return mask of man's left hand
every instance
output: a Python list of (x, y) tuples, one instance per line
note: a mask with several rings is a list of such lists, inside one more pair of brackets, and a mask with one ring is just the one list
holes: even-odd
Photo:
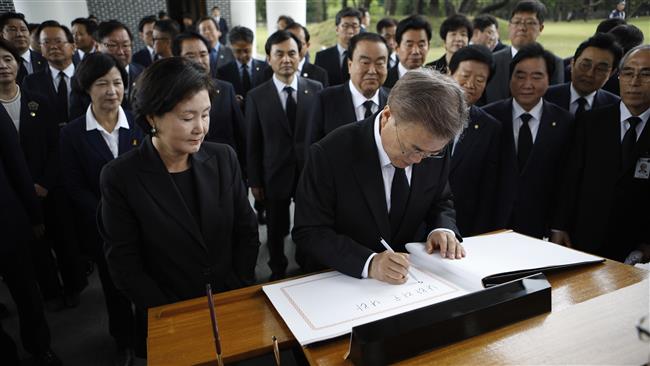
[(457, 239), (454, 234), (441, 230), (431, 232), (427, 239), (426, 246), (427, 253), (432, 254), (437, 249), (439, 248), (441, 257), (452, 259), (460, 259), (466, 256), (465, 250)]

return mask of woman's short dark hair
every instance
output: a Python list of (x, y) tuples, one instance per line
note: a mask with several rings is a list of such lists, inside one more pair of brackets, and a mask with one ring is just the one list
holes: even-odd
[(7, 51), (13, 56), (17, 63), (19, 67), (22, 63), (22, 58), (20, 54), (17, 50), (13, 45), (12, 43), (0, 37), (0, 47), (1, 49), (5, 49)]
[(441, 25), (440, 28), (439, 34), (442, 40), (445, 40), (447, 33), (463, 28), (467, 29), (467, 34), (468, 38), (472, 38), (473, 28), (472, 24), (467, 17), (461, 14), (455, 14), (445, 19)]
[(151, 127), (146, 116), (161, 116), (173, 110), (177, 104), (203, 90), (207, 90), (211, 100), (216, 93), (210, 76), (202, 66), (191, 60), (181, 57), (171, 57), (159, 60), (148, 67), (138, 78), (131, 103), (132, 109), (135, 115), (136, 123), (147, 133), (151, 133)]
[(119, 71), (126, 89), (128, 81), (128, 75), (125, 69), (117, 59), (112, 55), (99, 52), (96, 52), (86, 55), (76, 68), (75, 73), (76, 84), (72, 86), (76, 92), (87, 94), (87, 92), (95, 81), (105, 75), (114, 67)]
[(466, 61), (475, 61), (483, 63), (487, 65), (490, 73), (488, 78), (488, 82), (494, 74), (496, 67), (492, 53), (486, 46), (474, 44), (459, 49), (452, 57), (449, 64), (449, 69), (452, 75), (456, 72), (461, 62)]
[(536, 58), (542, 58), (544, 61), (546, 66), (547, 76), (550, 84), (551, 77), (555, 70), (555, 60), (554, 55), (550, 52), (544, 49), (542, 45), (536, 42), (534, 42), (525, 46), (520, 49), (512, 60), (510, 64), (510, 76), (511, 78), (517, 64), (527, 59)]

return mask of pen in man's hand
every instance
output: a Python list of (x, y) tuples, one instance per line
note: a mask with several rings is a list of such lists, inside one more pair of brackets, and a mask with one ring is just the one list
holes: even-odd
[[(380, 241), (381, 243), (385, 248), (385, 249), (391, 253), (395, 253), (394, 251), (384, 239), (380, 237)], [(415, 281), (420, 282), (422, 282), (417, 279), (417, 277), (413, 275), (413, 273), (409, 270), (407, 270), (409, 276), (415, 280)]]

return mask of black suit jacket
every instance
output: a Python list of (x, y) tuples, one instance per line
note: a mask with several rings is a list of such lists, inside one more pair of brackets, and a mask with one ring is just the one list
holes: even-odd
[(140, 65), (146, 68), (147, 67), (152, 64), (153, 60), (152, 56), (147, 47), (145, 47), (133, 54), (132, 58), (132, 62)]
[(398, 67), (399, 63), (394, 66), (388, 70), (388, 72), (387, 77), (383, 85), (384, 87), (388, 88), (392, 88), (398, 80), (399, 78), (399, 74)]
[(424, 66), (432, 68), (435, 70), (441, 72), (439, 73), (447, 74), (448, 66), (446, 59), (446, 55), (444, 53), (440, 58), (429, 63)]
[(349, 74), (343, 75), (339, 52), (336, 45), (316, 53), (316, 57), (314, 63), (315, 65), (320, 67), (327, 71), (329, 84), (331, 86), (342, 84), (348, 81), (350, 77)]
[(296, 193), (295, 223), (292, 236), (298, 247), (306, 256), (307, 270), (313, 270), (323, 266), (332, 268), (351, 276), (360, 277), (366, 260), (374, 252), (384, 252), (384, 247), (380, 244), (379, 237), (386, 239), (395, 251), (404, 252), (406, 243), (425, 240), (426, 234), (421, 229), (423, 223), (428, 232), (439, 227), (453, 230), (460, 239), (455, 223), (455, 215), (447, 178), (450, 164), (449, 155), (442, 159), (427, 159), (413, 166), (409, 198), (402, 223), (397, 233), (391, 233), (380, 163), (374, 137), (375, 115), (360, 122), (341, 127), (310, 147), (306, 163)]
[(219, 21), (219, 29), (221, 33), (221, 37), (219, 39), (220, 43), (224, 45), (228, 44), (227, 43), (227, 35), (229, 30), (226, 19), (220, 16)]
[(457, 224), (462, 236), (468, 236), (486, 232), (494, 229), (492, 225), (496, 204), (497, 183), (499, 163), (499, 152), (501, 136), (501, 123), (475, 105), (470, 108), (470, 117), (468, 124), (454, 148), (449, 175), (449, 183), (454, 196), (454, 205), (457, 215)]
[(264, 187), (266, 198), (274, 200), (286, 199), (293, 196), (295, 187), (304, 162), (306, 132), (310, 114), (322, 85), (318, 82), (303, 78), (298, 78), (296, 121), (295, 130), (291, 130), (277, 90), (272, 79), (249, 92), (246, 104), (247, 140), (247, 161), (249, 185), (253, 187)]
[[(566, 83), (549, 87), (544, 97), (548, 101), (559, 106), (565, 110), (570, 111), (570, 103), (571, 95), (570, 88), (571, 82)], [(595, 109), (612, 104), (618, 103), (621, 99), (619, 97), (609, 92), (602, 89), (599, 89), (594, 97), (593, 104), (591, 109)]]
[(523, 170), (519, 172), (513, 132), (512, 113), (512, 98), (485, 106), (484, 110), (502, 123), (502, 136), (499, 186), (497, 210), (495, 217), (497, 228), (509, 228), (526, 235), (541, 238), (548, 235), (554, 210), (559, 181), (568, 154), (568, 150), (574, 131), (573, 117), (566, 111), (551, 103), (544, 101), (541, 120), (531, 153)]
[(245, 160), (246, 156), (245, 143), (245, 135), (244, 116), (236, 100), (234, 87), (228, 82), (216, 79), (213, 79), (216, 90), (216, 96), (211, 100), (212, 106), (210, 112), (210, 128), (205, 140), (213, 142), (227, 144), (231, 146), (237, 153), (242, 169), (245, 169)]
[(579, 116), (576, 122), (577, 131), (563, 182), (554, 228), (561, 229), (569, 232), (573, 243), (578, 249), (621, 261), (641, 243), (650, 243), (650, 179), (634, 178), (634, 172), (639, 158), (643, 157), (650, 158), (650, 128), (647, 122), (635, 146), (635, 155), (633, 159), (623, 163), (621, 157), (620, 107), (618, 103), (598, 109), (587, 111)]
[(256, 218), (249, 203), (234, 151), (226, 145), (204, 142), (199, 151), (190, 157), (200, 212), (200, 224), (194, 219), (149, 137), (139, 147), (113, 160), (103, 168), (100, 178), (101, 199), (98, 222), (108, 266), (116, 287), (121, 290), (141, 309), (193, 298), (205, 295), (205, 285), (210, 282), (214, 291), (222, 291), (252, 284), (259, 243)]
[[(307, 135), (307, 146), (319, 140), (340, 126), (357, 121), (357, 117), (354, 108), (351, 92), (349, 88), (349, 82), (344, 84), (330, 87), (325, 89), (320, 92), (312, 112)], [(386, 104), (390, 90), (382, 86), (379, 90), (379, 110), (382, 110)]]
[[(47, 60), (38, 52), (31, 50), (29, 50), (33, 69), (33, 74), (44, 70), (47, 68), (48, 64)], [(16, 81), (21, 86), (24, 79), (28, 75), (25, 68), (21, 67), (18, 71)]]
[[(20, 144), (31, 175), (31, 180), (49, 190), (53, 188), (57, 181), (58, 149), (58, 127), (50, 115), (50, 109), (48, 103), (39, 95), (24, 89), (21, 92), (20, 126), (19, 131)], [(0, 108), (0, 121), (13, 125), (11, 118), (4, 108)]]
[(22, 153), (18, 134), (12, 121), (1, 117), (0, 122), (0, 229), (2, 233), (2, 240), (0, 240), (0, 254), (15, 251), (18, 245), (32, 238), (31, 226), (43, 223), (41, 206), (36, 196), (33, 184), (27, 164)]
[[(44, 97), (47, 103), (50, 107), (50, 117), (53, 123), (57, 124), (60, 129), (70, 120), (66, 116), (65, 106), (58, 103), (58, 99), (51, 73), (50, 68), (46, 67), (45, 69), (27, 76), (23, 81), (21, 88), (25, 90), (30, 91), (34, 94), (40, 94), (40, 96)], [(71, 85), (73, 85), (73, 80), (71, 80)]]
[[(246, 98), (246, 94), (240, 76), (239, 70), (236, 61), (232, 61), (217, 70), (217, 78), (229, 82), (234, 86), (236, 94)], [(265, 69), (269, 67), (267, 63), (259, 60), (253, 59), (252, 67), (251, 90), (265, 81)]]
[(218, 52), (215, 52), (213, 47), (210, 50), (209, 56), (210, 58), (210, 71), (213, 78), (217, 78), (218, 69), (223, 66), (235, 60), (232, 50), (230, 48), (223, 45), (220, 45)]

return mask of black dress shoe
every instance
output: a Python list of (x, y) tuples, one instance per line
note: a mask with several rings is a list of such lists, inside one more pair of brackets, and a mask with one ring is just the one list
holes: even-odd
[(50, 349), (46, 351), (35, 356), (34, 361), (34, 365), (43, 366), (61, 366), (62, 362), (54, 352)]

